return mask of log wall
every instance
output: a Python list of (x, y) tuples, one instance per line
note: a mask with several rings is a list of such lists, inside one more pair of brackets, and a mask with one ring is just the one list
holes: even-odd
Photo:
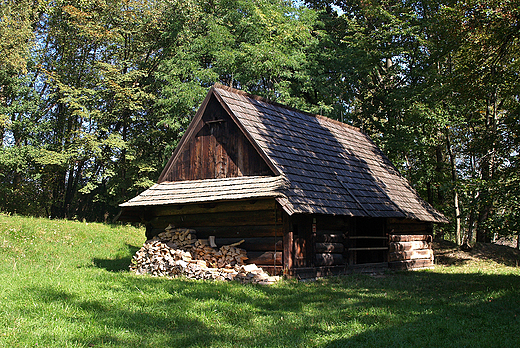
[(153, 213), (154, 217), (147, 225), (147, 238), (152, 238), (163, 231), (170, 224), (178, 228), (188, 228), (196, 230), (197, 239), (207, 239), (211, 236), (215, 236), (215, 242), (218, 247), (244, 241), (238, 246), (246, 250), (248, 259), (245, 264), (254, 263), (272, 274), (279, 274), (282, 269), (283, 237), (283, 213), (273, 198), (272, 199), (246, 200), (234, 202), (222, 202), (207, 204), (193, 204), (157, 207)]
[(434, 266), (434, 255), (432, 247), (433, 233), (433, 224), (405, 219), (389, 219), (387, 222), (387, 227), (390, 233), (389, 238), (389, 267), (393, 269), (412, 270), (410, 269), (430, 268)]
[[(151, 238), (161, 232), (170, 224), (175, 226), (195, 229), (199, 239), (207, 239), (214, 235), (217, 247), (243, 241), (240, 247), (246, 250), (248, 258), (247, 263), (255, 263), (272, 274), (280, 274), (284, 268), (288, 276), (299, 274), (297, 270), (317, 270), (324, 274), (330, 269), (339, 272), (348, 272), (348, 268), (376, 263), (388, 263), (389, 267), (395, 269), (412, 269), (433, 267), (433, 260), (431, 225), (424, 223), (401, 219), (387, 219), (383, 231), (379, 228), (370, 228), (371, 224), (356, 226), (364, 221), (347, 217), (312, 215), (302, 215), (289, 217), (273, 199), (235, 201), (206, 204), (195, 204), (161, 207), (156, 207), (152, 214), (154, 218), (148, 223), (147, 236)], [(360, 263), (359, 253), (373, 253), (384, 252), (385, 260), (368, 258)], [(362, 237), (357, 232), (363, 232)]]
[(347, 262), (348, 258), (347, 256), (346, 237), (352, 227), (352, 220), (346, 217), (322, 216), (313, 217), (312, 224), (315, 220), (315, 231), (312, 235), (314, 259), (314, 265), (318, 267), (327, 266), (344, 266)]

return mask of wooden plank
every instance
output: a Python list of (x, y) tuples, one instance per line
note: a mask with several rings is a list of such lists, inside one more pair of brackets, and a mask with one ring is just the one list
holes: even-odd
[(204, 173), (204, 166), (207, 161), (207, 151), (204, 151), (204, 146), (206, 136), (202, 135), (197, 135), (194, 140), (194, 153), (192, 154), (191, 165), (192, 166), (191, 177), (193, 179), (205, 179)]
[(197, 227), (196, 229), (198, 238), (207, 239), (211, 235), (224, 238), (237, 238), (242, 239), (246, 238), (269, 237), (274, 238), (274, 236), (281, 236), (283, 232), (282, 226), (268, 225), (255, 225), (253, 226), (245, 225), (243, 226), (211, 226)]
[(294, 244), (293, 239), (293, 232), (289, 231), (291, 232), (287, 232), (284, 236), (283, 245), (284, 246), (283, 253), (283, 264), (285, 269), (290, 271), (293, 267), (294, 260), (293, 253), (293, 248)]
[(387, 230), (391, 232), (390, 233), (403, 234), (416, 234), (414, 233), (407, 233), (410, 231), (425, 231), (421, 234), (427, 234), (426, 231), (428, 231), (429, 224), (427, 223), (408, 223), (406, 224), (387, 224)]
[(216, 140), (214, 136), (209, 136), (206, 142), (205, 152), (207, 153), (207, 157), (208, 159), (206, 163), (205, 164), (205, 177), (208, 178), (216, 178), (215, 171), (216, 164), (215, 161), (215, 152), (217, 144)]
[(175, 205), (161, 206), (154, 208), (154, 216), (167, 216), (174, 215), (218, 213), (240, 211), (273, 210), (275, 209), (276, 203), (274, 199), (268, 199), (246, 200), (241, 200), (233, 202), (214, 202), (198, 204), (191, 204)]
[(413, 260), (399, 261), (389, 262), (389, 268), (397, 270), (409, 270), (425, 268), (433, 268), (434, 264), (433, 260), (429, 259), (416, 259), (418, 260)]
[(247, 254), (248, 259), (244, 262), (248, 264), (253, 263), (259, 265), (276, 265), (282, 265), (282, 252), (277, 252), (269, 251), (265, 252), (261, 251), (248, 251)]
[(162, 216), (154, 218), (151, 222), (155, 227), (159, 227), (166, 226), (171, 223), (178, 227), (187, 227), (196, 229), (201, 226), (239, 226), (252, 225), (281, 224), (282, 222), (279, 216), (275, 222), (275, 210), (259, 210), (257, 211), (246, 211), (219, 213), (197, 214)]
[(304, 238), (300, 236), (294, 236), (294, 266), (297, 267), (304, 267), (308, 266), (307, 261), (307, 240)]
[(317, 234), (316, 237), (317, 242), (338, 243), (342, 243), (344, 240), (344, 238), (342, 234)]
[(317, 253), (316, 256), (315, 261), (318, 266), (338, 265), (346, 263), (345, 262), (342, 254), (334, 253)]
[(315, 246), (316, 253), (342, 253), (344, 250), (344, 245), (341, 243), (316, 243), (316, 248)]
[(355, 247), (353, 248), (348, 248), (349, 251), (365, 251), (382, 250), (388, 250), (388, 247)]
[(237, 246), (248, 251), (273, 251), (277, 250), (281, 251), (283, 248), (283, 241), (279, 238), (275, 241), (275, 237), (265, 237), (261, 238), (257, 237), (253, 238), (238, 238), (234, 237), (232, 238), (228, 238), (216, 237), (215, 242), (219, 248), (224, 245), (228, 245), (239, 242), (243, 240), (244, 242)]
[(417, 235), (390, 235), (389, 237), (389, 241), (392, 242), (402, 242), (421, 241), (426, 241), (431, 242), (433, 238), (433, 236), (432, 235), (424, 234), (419, 234)]
[(422, 250), (402, 251), (389, 253), (389, 261), (415, 260), (416, 259), (433, 259), (433, 250), (429, 249), (424, 249)]
[(388, 230), (389, 234), (409, 234), (407, 235), (416, 234), (429, 234), (427, 229), (423, 228), (410, 228), (406, 229), (394, 228), (389, 228)]
[(410, 242), (393, 242), (389, 243), (389, 250), (390, 252), (403, 251), (407, 251), (421, 249), (427, 249), (431, 248), (431, 244), (425, 241), (412, 241)]

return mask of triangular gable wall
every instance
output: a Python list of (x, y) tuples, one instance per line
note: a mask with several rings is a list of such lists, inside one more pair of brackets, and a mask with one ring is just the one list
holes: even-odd
[(273, 175), (276, 171), (273, 165), (266, 160), (266, 156), (260, 152), (257, 145), (251, 142), (251, 138), (242, 128), (234, 116), (227, 109), (213, 87), (203, 103), (157, 182), (166, 182), (207, 179), (214, 179), (247, 176), (266, 176)]

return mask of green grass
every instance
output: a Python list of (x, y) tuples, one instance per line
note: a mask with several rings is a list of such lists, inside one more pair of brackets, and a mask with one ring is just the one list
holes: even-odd
[(489, 261), (449, 267), (438, 266), (430, 271), (391, 273), (376, 276), (362, 275), (324, 279), (313, 282), (283, 281), (272, 286), (242, 285), (236, 283), (192, 281), (184, 279), (165, 279), (134, 275), (127, 271), (131, 256), (144, 242), (144, 230), (130, 227), (0, 215), (0, 347), (511, 347), (520, 346), (520, 270)]

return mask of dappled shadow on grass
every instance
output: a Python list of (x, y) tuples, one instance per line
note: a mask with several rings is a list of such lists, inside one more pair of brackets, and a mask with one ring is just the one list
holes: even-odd
[(511, 247), (506, 245), (501, 245), (489, 243), (477, 243), (469, 252), (472, 256), (484, 260), (490, 260), (495, 262), (501, 264), (512, 267), (518, 267), (520, 263), (520, 250)]
[(115, 272), (128, 271), (133, 256), (140, 248), (129, 244), (126, 244), (128, 251), (123, 254), (126, 256), (122, 256), (111, 259), (104, 259), (94, 258), (93, 263), (96, 267), (104, 269), (111, 272)]
[[(340, 334), (342, 337), (331, 340), (323, 347), (476, 347), (509, 347), (518, 346), (520, 315), (520, 306), (519, 291), (515, 287), (519, 286), (518, 276), (459, 275), (455, 277), (444, 274), (437, 287), (432, 286), (432, 282), (441, 278), (435, 276), (420, 277), (429, 282), (426, 287), (432, 287), (422, 295), (407, 296), (399, 301), (399, 306), (389, 306), (394, 310), (408, 310), (409, 316), (403, 316), (394, 322), (385, 322), (384, 318), (379, 317), (363, 331), (354, 335)], [(380, 306), (370, 301), (365, 303), (366, 309), (371, 305)], [(448, 285), (448, 290), (443, 290), (442, 285)], [(439, 291), (436, 296), (431, 290)]]
[(307, 347), (312, 346), (340, 347), (357, 346), (390, 347), (413, 346), (445, 347), (454, 346), (485, 347), (496, 334), (501, 335), (496, 341), (501, 346), (513, 346), (519, 334), (520, 300), (520, 277), (515, 275), (459, 274), (444, 274), (432, 272), (411, 272), (392, 274), (378, 278), (362, 275), (333, 278), (306, 283), (287, 281), (271, 286), (244, 285), (222, 282), (208, 282), (179, 279), (174, 280), (119, 274), (111, 274), (94, 289), (81, 293), (50, 286), (28, 288), (30, 295), (55, 307), (72, 309), (70, 320), (94, 328), (89, 332), (79, 332), (68, 340), (79, 346), (107, 346), (130, 347), (159, 346), (186, 347), (231, 346)]
[(434, 241), (435, 263), (448, 266), (459, 266), (482, 260), (486, 260), (510, 267), (518, 267), (520, 264), (520, 250), (511, 247), (506, 245), (501, 245), (490, 243), (477, 243), (474, 247), (467, 251), (460, 250), (455, 243), (449, 241), (436, 239)]

